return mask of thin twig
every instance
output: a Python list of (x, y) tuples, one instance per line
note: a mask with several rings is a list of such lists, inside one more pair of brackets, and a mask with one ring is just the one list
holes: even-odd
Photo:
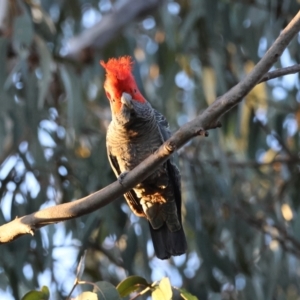
[(291, 159), (297, 159), (297, 155), (296, 157), (290, 150), (282, 139), (278, 134), (278, 133), (271, 129), (268, 125), (263, 123), (259, 118), (256, 118), (256, 121), (259, 125), (265, 132), (266, 134), (271, 135), (276, 139), (282, 148), (287, 154)]
[(102, 252), (111, 262), (120, 267), (124, 268), (124, 264), (122, 260), (119, 258), (114, 257), (113, 253), (111, 251), (107, 250), (99, 244), (93, 242), (89, 242), (88, 245), (90, 247), (88, 248), (93, 250)]
[(295, 65), (283, 68), (278, 69), (267, 73), (263, 76), (259, 82), (260, 83), (276, 78), (281, 77), (285, 75), (294, 74), (300, 72), (300, 64), (296, 64), (298, 65)]

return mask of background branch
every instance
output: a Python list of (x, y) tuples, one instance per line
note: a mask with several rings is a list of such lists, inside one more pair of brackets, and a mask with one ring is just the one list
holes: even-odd
[(294, 155), (293, 154), (283, 140), (279, 135), (278, 133), (271, 129), (268, 125), (263, 123), (258, 117), (256, 120), (256, 121), (263, 130), (267, 135), (271, 135), (277, 140), (279, 144), (286, 153), (291, 159), (293, 159), (297, 160), (297, 154), (296, 156)]
[[(241, 161), (230, 159), (225, 162), (231, 167), (246, 168), (257, 168), (265, 166), (270, 166), (278, 164), (288, 164), (293, 165), (298, 164), (300, 163), (300, 159), (296, 159), (287, 157), (279, 157), (281, 158), (276, 158), (270, 161), (262, 162), (253, 160)], [(214, 159), (215, 160), (204, 160), (200, 162), (210, 164), (216, 166), (220, 166), (222, 163), (222, 161)], [(189, 159), (189, 158), (185, 156), (185, 159)], [(195, 162), (191, 159), (191, 163)]]
[[(29, 233), (33, 234), (34, 230), (43, 226), (53, 223), (78, 217), (89, 213), (106, 205), (132, 188), (137, 184), (147, 178), (160, 165), (167, 160), (172, 153), (181, 147), (188, 141), (194, 137), (203, 134), (206, 130), (215, 128), (219, 126), (219, 118), (240, 102), (247, 93), (260, 81), (263, 76), (278, 59), (293, 37), (297, 34), (300, 29), (300, 11), (282, 32), (268, 51), (250, 73), (239, 83), (209, 106), (203, 113), (190, 122), (184, 125), (167, 141), (152, 155), (131, 171), (125, 177), (122, 185), (117, 181), (98, 191), (88, 196), (73, 202), (63, 204), (48, 208), (14, 220), (0, 227), (0, 243), (6, 243), (11, 241), (22, 235)], [(86, 45), (86, 41), (81, 41), (81, 45)], [(156, 3), (154, 0), (149, 3)], [(74, 46), (73, 49), (80, 49)], [(122, 14), (126, 15), (123, 10)]]
[(286, 229), (276, 224), (272, 225), (267, 224), (266, 220), (263, 218), (259, 218), (253, 217), (247, 214), (242, 208), (238, 207), (234, 207), (233, 212), (240, 218), (251, 226), (257, 229), (265, 234), (269, 234), (272, 238), (274, 240), (278, 241), (283, 248), (285, 250), (292, 253), (298, 257), (300, 253), (300, 243), (293, 236), (289, 235)]
[(0, 2), (0, 30), (3, 31), (5, 30), (7, 25), (6, 22), (7, 24), (8, 7), (8, 0), (4, 0)]
[(163, 1), (157, 0), (139, 1), (141, 0), (132, 0), (123, 2), (118, 8), (111, 13), (104, 16), (101, 21), (96, 24), (79, 35), (72, 38), (67, 42), (68, 57), (76, 57), (80, 55), (81, 51), (87, 48), (92, 48), (101, 49), (106, 45), (123, 29), (125, 25), (130, 23), (131, 21), (144, 15), (156, 9)]

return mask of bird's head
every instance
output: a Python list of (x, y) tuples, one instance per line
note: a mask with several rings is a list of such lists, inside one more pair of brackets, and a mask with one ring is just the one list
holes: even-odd
[(140, 92), (138, 88), (135, 80), (132, 74), (133, 61), (130, 56), (121, 56), (123, 57), (109, 59), (107, 63), (100, 61), (100, 63), (106, 71), (106, 78), (104, 83), (104, 87), (106, 94), (107, 98), (109, 99), (113, 115), (114, 114), (118, 114), (122, 109), (124, 105), (131, 110), (131, 105), (136, 101), (140, 103), (146, 103), (145, 99)]

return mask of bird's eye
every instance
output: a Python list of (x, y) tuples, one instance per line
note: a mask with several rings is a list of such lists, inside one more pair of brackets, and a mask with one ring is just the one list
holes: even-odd
[(134, 89), (134, 93), (137, 93), (137, 89)]

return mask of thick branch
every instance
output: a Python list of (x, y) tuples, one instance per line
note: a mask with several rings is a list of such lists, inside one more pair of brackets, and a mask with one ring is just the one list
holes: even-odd
[(126, 175), (121, 185), (116, 181), (103, 189), (76, 201), (55, 206), (34, 213), (14, 220), (0, 227), (0, 243), (6, 243), (11, 241), (22, 235), (32, 232), (37, 228), (53, 223), (81, 216), (89, 213), (106, 205), (132, 188), (137, 184), (145, 179), (158, 168), (161, 164), (167, 160), (172, 153), (184, 145), (187, 141), (209, 129), (219, 127), (218, 119), (224, 114), (239, 103), (242, 99), (261, 79), (280, 56), (291, 40), (297, 33), (300, 29), (300, 11), (283, 31), (265, 55), (249, 74), (238, 84), (224, 95), (219, 98), (200, 115), (196, 118), (183, 126), (153, 154)]

